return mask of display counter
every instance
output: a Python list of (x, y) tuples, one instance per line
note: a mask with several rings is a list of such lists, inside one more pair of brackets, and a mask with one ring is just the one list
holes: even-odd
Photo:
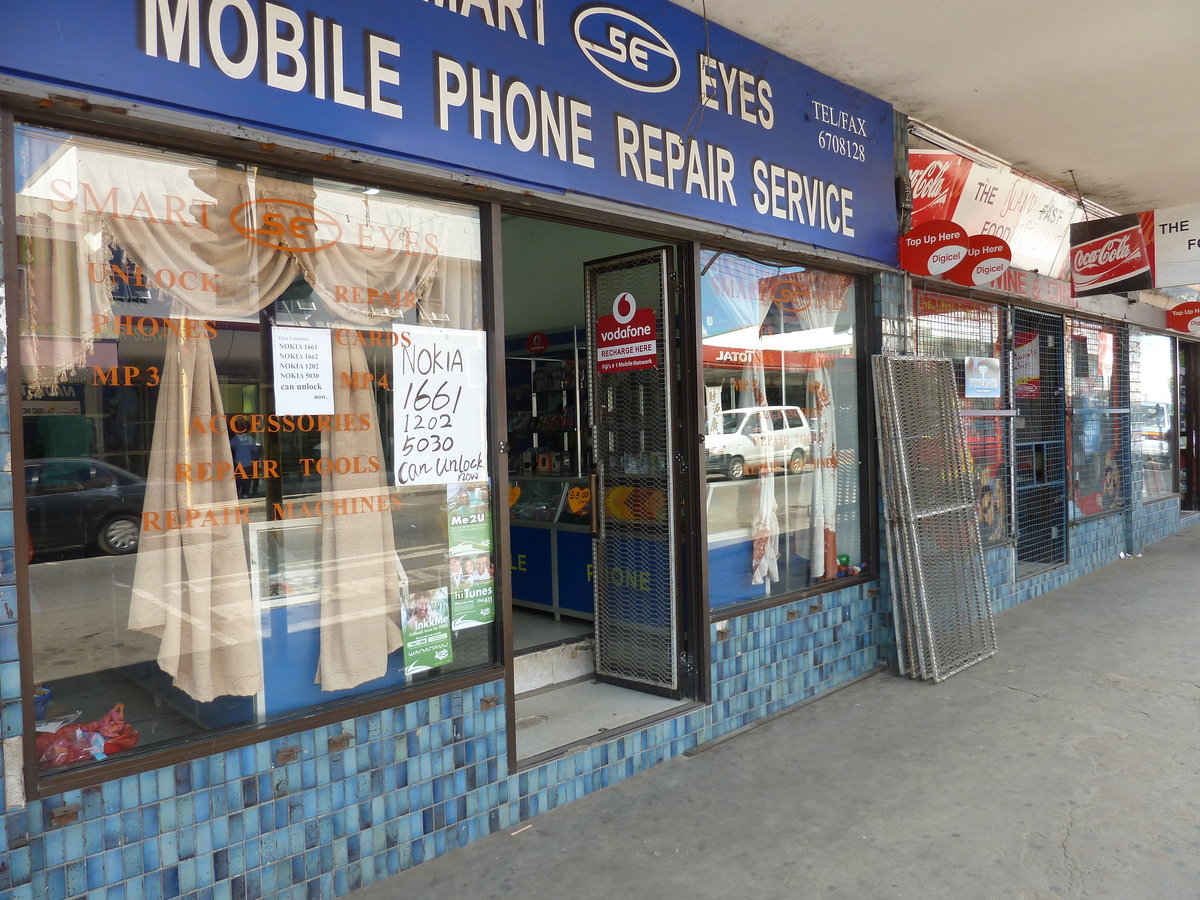
[(587, 479), (577, 478), (528, 477), (512, 479), (510, 485), (511, 581), (514, 605), (553, 612), (557, 620), (562, 615), (592, 620), (594, 612), (592, 580), (591, 497)]

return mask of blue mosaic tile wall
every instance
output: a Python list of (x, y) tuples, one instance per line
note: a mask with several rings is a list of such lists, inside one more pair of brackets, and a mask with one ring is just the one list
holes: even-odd
[[(47, 900), (86, 896), (89, 900), (311, 898), (339, 896), (606, 786), (877, 668), (884, 607), (873, 585), (860, 585), (816, 598), (727, 620), (712, 632), (713, 704), (515, 775), (509, 773), (501, 681), (272, 741), (34, 801), (0, 818), (0, 898)], [(66, 805), (82, 808), (78, 823), (52, 827), (50, 810)], [(329, 753), (328, 738), (344, 732), (354, 736), (351, 748)], [(299, 761), (276, 767), (276, 750), (299, 745)], [(500, 698), (500, 705), (484, 710), (486, 698)]]

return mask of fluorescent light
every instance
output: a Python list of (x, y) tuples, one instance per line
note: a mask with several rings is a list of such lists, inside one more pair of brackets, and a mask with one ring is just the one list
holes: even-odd
[(908, 128), (909, 133), (916, 137), (957, 154), (987, 168), (1009, 167), (1009, 165), (979, 149), (966, 144), (944, 133), (916, 121), (911, 121)]

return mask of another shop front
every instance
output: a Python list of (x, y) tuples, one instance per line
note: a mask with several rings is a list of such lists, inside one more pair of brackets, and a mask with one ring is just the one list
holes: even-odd
[[(0, 514), (5, 621), (0, 686), (6, 796), (0, 886), (18, 895), (341, 894), (611, 783), (874, 669), (888, 653), (887, 597), (881, 596), (866, 364), (877, 311), (898, 307), (892, 109), (664, 2), (635, 8), (415, 4), (390, 18), (358, 3), (305, 15), (285, 5), (150, 3), (114, 12), (68, 1), (14, 14), (0, 43), (4, 289), (8, 303), (11, 500)], [(46, 23), (68, 20), (79, 40), (50, 66), (44, 48), (64, 39)], [(604, 707), (576, 701), (581, 683)]]
[(1074, 298), (1067, 277), (1068, 225), (1086, 214), (1078, 201), (974, 151), (970, 157), (955, 152), (953, 140), (920, 126), (913, 133), (935, 145), (910, 150), (914, 225), (945, 217), (970, 232), (1002, 236), (1011, 244), (1014, 267), (992, 283), (966, 288), (938, 278), (913, 278), (913, 333), (917, 353), (949, 357), (955, 361), (995, 607), (1002, 610), (1138, 549), (1182, 527), (1191, 508), (1186, 485), (1189, 438), (1177, 426), (1180, 405), (1186, 406), (1186, 346), (1167, 332), (1167, 298), (1147, 293)]

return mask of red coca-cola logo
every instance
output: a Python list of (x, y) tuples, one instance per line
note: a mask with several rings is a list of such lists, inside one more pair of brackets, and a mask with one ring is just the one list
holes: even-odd
[(946, 160), (935, 160), (926, 165), (924, 169), (912, 172), (911, 178), (913, 198), (925, 200), (941, 198), (950, 189), (946, 183), (945, 177), (950, 168), (950, 162)]
[(1139, 229), (1135, 227), (1104, 236), (1076, 247), (1072, 254), (1072, 278), (1076, 287), (1093, 288), (1122, 280), (1149, 269), (1149, 260)]
[(952, 219), (972, 163), (960, 156), (943, 151), (924, 151), (914, 150), (909, 152), (909, 174), (913, 203), (912, 218), (915, 225), (933, 219)]

